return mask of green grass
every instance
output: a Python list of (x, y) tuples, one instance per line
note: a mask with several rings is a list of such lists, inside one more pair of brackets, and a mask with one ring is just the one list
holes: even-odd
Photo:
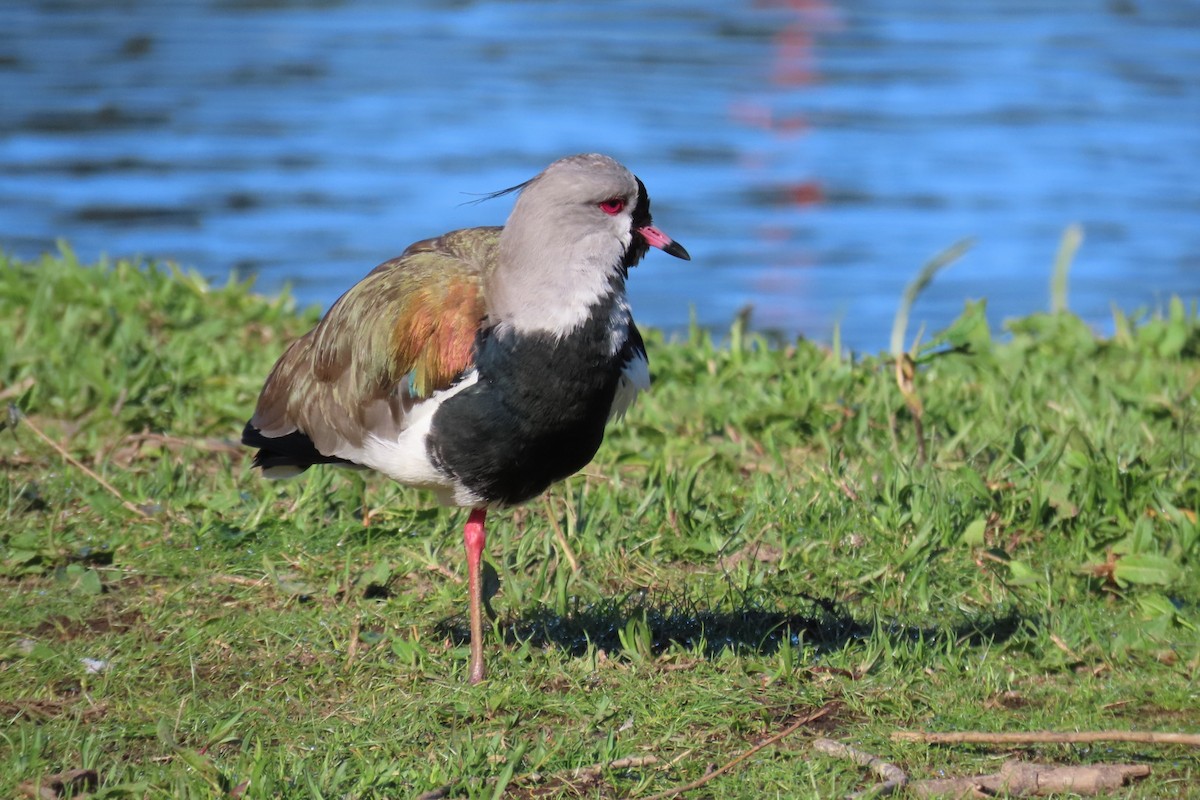
[[(645, 797), (698, 778), (819, 705), (839, 703), (818, 731), (888, 759), (916, 777), (991, 772), (1005, 753), (1060, 763), (1142, 761), (1155, 772), (1121, 797), (1188, 797), (1200, 776), (1196, 750), (1141, 746), (935, 747), (889, 741), (897, 729), (1020, 731), (1119, 728), (1200, 732), (1200, 577), (1200, 318), (1177, 300), (1158, 313), (1115, 317), (1115, 336), (1101, 339), (1067, 311), (1012, 321), (1003, 336), (990, 331), (977, 304), (914, 358), (927, 458), (920, 460), (913, 419), (889, 358), (838, 354), (806, 342), (771, 345), (737, 326), (721, 345), (697, 329), (682, 343), (647, 334), (655, 387), (610, 434), (592, 466), (525, 508), (493, 514), (488, 552), (500, 580), (485, 684), (467, 687), (461, 527), (466, 515), (381, 479), (330, 469), (280, 484), (259, 480), (234, 442), (275, 357), (318, 318), (235, 282), (219, 288), (172, 269), (123, 263), (82, 267), (67, 251), (29, 264), (0, 256), (0, 398), (113, 485), (144, 519), (48, 446), (12, 411), (0, 439), (0, 797), (15, 796), (18, 784), (72, 768), (96, 769), (101, 797), (257, 797), (410, 797), (446, 784), (468, 797)], [(864, 788), (873, 779), (859, 768), (811, 753), (804, 728), (703, 787), (694, 797), (833, 797)], [(571, 781), (572, 769), (648, 754), (661, 762)], [(561, 527), (580, 563), (577, 573), (555, 540)], [(511, 782), (536, 771), (542, 782)]]

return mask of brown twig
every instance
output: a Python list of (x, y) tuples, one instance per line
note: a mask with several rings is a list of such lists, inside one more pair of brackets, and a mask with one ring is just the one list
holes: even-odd
[(1123, 742), (1149, 744), (1176, 744), (1200, 747), (1200, 734), (1139, 731), (1102, 731), (1056, 732), (1052, 731), (999, 733), (981, 732), (942, 732), (898, 731), (891, 735), (892, 741), (912, 741), (933, 744), (1017, 744)]
[(700, 787), (722, 774), (727, 772), (759, 751), (781, 740), (805, 725), (828, 715), (837, 707), (837, 703), (828, 703), (815, 711), (798, 719), (786, 728), (747, 750), (720, 767), (689, 783), (648, 797), (642, 800), (664, 800)]
[(21, 414), (20, 419), (35, 435), (61, 455), (67, 462), (76, 467), (98, 483), (110, 493), (118, 499), (125, 508), (143, 519), (150, 519), (149, 515), (123, 497), (118, 490), (109, 483), (105, 479), (69, 454), (64, 447), (53, 440), (39, 429), (27, 416)]
[(1104, 764), (1057, 766), (1009, 760), (1004, 763), (998, 772), (985, 775), (928, 779), (909, 782), (907, 790), (911, 796), (919, 798), (968, 798), (1004, 796), (1018, 798), (1069, 793), (1080, 796), (1109, 795), (1135, 779), (1148, 777), (1152, 768), (1143, 764)]
[[(813, 749), (832, 757), (848, 759), (859, 765), (870, 769), (883, 779), (881, 783), (863, 793), (870, 796), (881, 796), (891, 794), (908, 784), (908, 776), (899, 768), (873, 755), (848, 745), (826, 738), (819, 738), (812, 743)], [(860, 795), (850, 795), (855, 798)]]
[[(814, 750), (835, 757), (848, 759), (875, 772), (885, 781), (850, 798), (889, 795), (904, 787), (914, 797), (988, 797), (1003, 793), (1007, 796), (1022, 797), (1067, 792), (1088, 796), (1115, 790), (1132, 779), (1148, 776), (1151, 769), (1147, 765), (1104, 764), (1060, 766), (1036, 764), (1012, 760), (1005, 763), (998, 773), (963, 777), (948, 777), (910, 781), (907, 775), (896, 766), (858, 749), (829, 739), (818, 739), (813, 742)], [(1115, 736), (1126, 732), (1095, 732), (1069, 741), (1116, 740)], [(893, 735), (892, 739), (909, 740), (938, 734), (926, 734), (901, 732)], [(1068, 741), (1070, 734), (1032, 734), (1036, 736), (1056, 737), (1050, 740)], [(1030, 741), (1029, 734), (1009, 736), (1009, 744), (1018, 736), (1024, 736), (1024, 741)], [(962, 738), (954, 741), (976, 742), (975, 738)], [(996, 736), (987, 734), (968, 734), (968, 736)]]

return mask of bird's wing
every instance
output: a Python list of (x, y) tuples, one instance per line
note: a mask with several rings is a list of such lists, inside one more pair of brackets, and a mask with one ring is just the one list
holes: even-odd
[(621, 420), (640, 391), (648, 391), (651, 385), (647, 354), (640, 332), (631, 322), (629, 337), (621, 353), (622, 359), (622, 370), (609, 414), (609, 420)]
[(475, 228), (456, 231), (411, 245), (400, 257), (381, 264), (339, 299), (314, 329), (292, 344), (276, 364), (264, 386), (249, 426), (268, 439), (281, 439), (299, 431), (321, 455), (329, 456), (357, 448), (368, 433), (391, 438), (399, 433), (409, 408), (417, 401), (453, 384), (472, 365), (474, 341), (485, 314), (482, 285), (485, 272), (494, 261), (500, 228)]

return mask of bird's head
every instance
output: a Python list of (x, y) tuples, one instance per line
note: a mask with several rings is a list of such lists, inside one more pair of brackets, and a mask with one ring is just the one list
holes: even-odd
[(637, 264), (652, 246), (676, 257), (691, 260), (685, 248), (653, 225), (648, 194), (642, 182), (618, 161), (601, 154), (581, 154), (557, 160), (532, 179), (510, 190), (520, 193), (501, 235), (499, 263), (489, 286), (489, 304), (501, 319), (515, 314), (534, 297), (538, 308), (559, 307), (577, 319), (602, 295), (614, 289), (622, 291), (628, 269)]

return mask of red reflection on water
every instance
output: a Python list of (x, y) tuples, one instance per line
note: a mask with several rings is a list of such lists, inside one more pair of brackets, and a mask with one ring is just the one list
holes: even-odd
[(788, 187), (788, 193), (791, 200), (794, 204), (802, 206), (815, 205), (824, 200), (824, 193), (821, 184), (815, 179), (794, 184)]
[(777, 33), (774, 39), (777, 56), (773, 63), (772, 82), (778, 85), (790, 86), (807, 85), (815, 82), (816, 76), (812, 34), (799, 25), (792, 25)]
[[(773, 34), (761, 92), (739, 100), (730, 106), (730, 117), (740, 125), (769, 133), (770, 145), (753, 152), (743, 152), (739, 163), (746, 174), (746, 185), (756, 188), (757, 193), (784, 208), (808, 209), (824, 203), (826, 193), (818, 175), (789, 176), (798, 147), (813, 128), (797, 96), (821, 80), (816, 45), (817, 36), (841, 28), (840, 15), (828, 0), (754, 0), (753, 8), (783, 14), (783, 25)], [(755, 228), (755, 237), (763, 244), (768, 263), (761, 266), (752, 285), (761, 297), (776, 298), (755, 311), (756, 323), (802, 329), (824, 326), (821, 309), (804, 307), (800, 300), (805, 297), (812, 256), (794, 240), (802, 222), (797, 218), (781, 219), (777, 216)]]
[[(804, 112), (777, 110), (795, 105), (794, 93), (818, 82), (819, 74), (815, 43), (817, 35), (841, 28), (840, 16), (828, 0), (754, 0), (753, 8), (785, 12), (787, 21), (773, 36), (768, 68), (770, 77), (766, 85), (779, 88), (770, 89), (762, 96), (736, 102), (730, 109), (731, 117), (738, 123), (770, 132), (775, 140), (787, 141), (804, 136), (812, 128)], [(810, 176), (796, 181), (785, 181), (769, 194), (798, 206), (810, 206), (822, 202), (824, 195), (818, 179)], [(758, 159), (750, 158), (747, 163), (762, 162)]]
[(769, 105), (761, 102), (745, 101), (737, 101), (730, 106), (730, 116), (742, 125), (769, 131), (781, 136), (797, 136), (808, 132), (809, 124), (803, 115), (796, 114), (788, 116), (776, 115)]

